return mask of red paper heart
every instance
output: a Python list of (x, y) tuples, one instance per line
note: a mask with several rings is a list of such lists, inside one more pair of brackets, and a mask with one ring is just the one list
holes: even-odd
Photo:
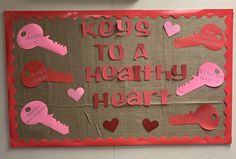
[(107, 120), (103, 122), (103, 127), (109, 131), (114, 132), (116, 129), (119, 123), (119, 120), (116, 118), (114, 118), (110, 121)]
[(147, 132), (150, 132), (159, 126), (159, 122), (155, 120), (151, 121), (149, 119), (145, 118), (143, 121), (143, 125)]

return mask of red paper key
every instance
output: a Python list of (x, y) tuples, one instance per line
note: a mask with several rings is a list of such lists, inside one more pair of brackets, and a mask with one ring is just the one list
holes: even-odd
[(192, 112), (187, 113), (189, 114), (182, 115), (178, 115), (169, 117), (169, 123), (173, 124), (174, 125), (178, 125), (193, 124), (197, 124), (202, 128), (208, 130), (213, 130), (217, 128), (219, 124), (219, 115), (215, 108), (211, 105), (207, 104), (202, 104), (194, 113)]
[(38, 60), (33, 60), (26, 64), (25, 65), (21, 73), (21, 80), (23, 84), (27, 87), (36, 87), (44, 81), (53, 82), (71, 83), (73, 80), (73, 78), (71, 74), (60, 73), (53, 70), (45, 67), (44, 63)]
[(177, 48), (189, 47), (194, 46), (203, 45), (207, 48), (214, 51), (220, 50), (224, 45), (225, 44), (224, 35), (223, 31), (217, 26), (214, 24), (207, 24), (205, 25), (204, 25), (200, 31), (201, 32), (195, 32), (193, 35), (180, 38), (176, 38), (174, 42), (174, 46)]

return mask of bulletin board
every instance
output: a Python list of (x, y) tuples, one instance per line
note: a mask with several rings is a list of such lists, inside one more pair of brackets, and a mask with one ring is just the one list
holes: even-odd
[(98, 146), (127, 145), (174, 144), (231, 144), (232, 82), (232, 32), (233, 10), (187, 10), (183, 11), (167, 10), (124, 10), (115, 11), (11, 11), (5, 12), (6, 43), (8, 95), (11, 147)]

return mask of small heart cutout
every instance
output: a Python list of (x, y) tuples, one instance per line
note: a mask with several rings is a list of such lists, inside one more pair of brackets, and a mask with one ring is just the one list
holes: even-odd
[(155, 120), (151, 121), (148, 119), (146, 117), (143, 121), (143, 125), (146, 131), (149, 132), (150, 132), (159, 126), (159, 122)]
[(71, 97), (73, 99), (78, 102), (83, 95), (84, 93), (84, 89), (82, 87), (78, 87), (75, 91), (73, 88), (68, 89), (67, 91), (67, 95)]
[(115, 132), (116, 129), (119, 123), (119, 120), (116, 118), (114, 118), (110, 121), (107, 120), (103, 122), (103, 127), (109, 131), (114, 132)]
[(169, 21), (167, 21), (166, 23), (165, 21), (164, 28), (168, 36), (169, 37), (170, 37), (178, 33), (179, 31), (180, 33), (181, 27), (180, 29), (180, 25), (176, 24), (174, 25)]

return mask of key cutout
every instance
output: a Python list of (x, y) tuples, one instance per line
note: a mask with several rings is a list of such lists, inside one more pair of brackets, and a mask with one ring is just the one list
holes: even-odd
[(202, 128), (206, 130), (213, 130), (217, 128), (219, 124), (219, 121), (220, 117), (214, 106), (213, 106), (209, 104), (201, 104), (195, 112), (189, 112), (188, 114), (171, 116), (169, 118), (169, 123), (173, 125), (180, 125), (193, 124), (197, 124)]
[(178, 38), (176, 38), (174, 42), (174, 46), (177, 48), (181, 48), (195, 46), (203, 45), (205, 47), (213, 51), (215, 51), (219, 50), (223, 47), (225, 43), (225, 39), (223, 31), (217, 26), (214, 24), (210, 24), (212, 23), (204, 25), (200, 31), (201, 32), (196, 32), (192, 35), (184, 37)]
[(53, 114), (48, 115), (48, 109), (46, 104), (41, 101), (32, 101), (27, 104), (22, 108), (20, 116), (21, 116), (21, 119), (25, 124), (29, 125), (33, 125), (42, 124), (64, 135), (69, 133), (69, 126), (66, 125), (57, 120), (53, 117)]
[(200, 66), (198, 72), (196, 76), (193, 76), (193, 79), (178, 87), (177, 86), (176, 93), (177, 95), (182, 96), (205, 85), (209, 87), (218, 87), (223, 84), (224, 80), (224, 73), (222, 69), (217, 65), (214, 63), (210, 62), (206, 62)]
[(54, 82), (69, 83), (73, 82), (73, 78), (71, 74), (67, 73), (67, 74), (55, 71), (49, 68), (46, 68), (43, 62), (38, 60), (34, 60), (24, 65), (24, 66), (21, 73), (21, 80), (24, 86), (32, 88), (33, 87), (35, 87), (39, 85), (43, 82), (45, 81), (50, 82)]
[(18, 32), (17, 37), (17, 45), (23, 49), (32, 49), (36, 47), (40, 47), (61, 55), (66, 55), (67, 53), (67, 47), (62, 45), (58, 43), (53, 41), (54, 40), (49, 39), (49, 35), (45, 36), (44, 35), (43, 29), (39, 25), (33, 23), (26, 25)]

